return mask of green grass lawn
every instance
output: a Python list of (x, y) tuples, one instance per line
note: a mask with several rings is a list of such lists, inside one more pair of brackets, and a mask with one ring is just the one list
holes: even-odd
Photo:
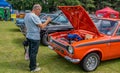
[[(29, 66), (29, 61), (25, 61), (24, 58), (24, 50), (22, 45), (22, 41), (23, 42), (25, 38), (19, 30), (19, 29), (15, 24), (15, 22), (9, 22), (11, 21), (4, 22), (6, 21), (0, 21), (0, 73), (30, 73), (29, 71), (28, 64)], [(36, 73), (87, 73), (83, 71), (79, 66), (80, 65), (76, 65), (69, 62), (63, 58), (59, 56), (52, 50), (51, 50), (46, 46), (44, 46), (40, 45), (39, 52), (37, 58), (37, 60), (40, 64), (40, 68), (41, 66), (42, 70)], [(103, 62), (101, 62), (101, 63), (95, 71), (89, 73), (120, 73), (120, 59), (114, 59), (116, 60), (111, 60)]]

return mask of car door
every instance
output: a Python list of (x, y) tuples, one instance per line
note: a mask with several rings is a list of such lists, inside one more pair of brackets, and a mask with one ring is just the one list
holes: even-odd
[(120, 57), (120, 26), (119, 26), (114, 36), (111, 37), (110, 46), (110, 53), (109, 53), (111, 58), (115, 58)]

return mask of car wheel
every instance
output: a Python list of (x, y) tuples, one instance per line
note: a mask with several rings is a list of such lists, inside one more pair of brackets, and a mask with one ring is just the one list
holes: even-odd
[(82, 59), (81, 66), (83, 69), (84, 70), (88, 72), (93, 71), (96, 69), (100, 62), (100, 58), (98, 54), (96, 53), (92, 53), (88, 54), (83, 60)]
[(47, 34), (45, 34), (43, 35), (41, 41), (42, 39), (42, 43), (44, 46), (48, 46), (48, 38)]

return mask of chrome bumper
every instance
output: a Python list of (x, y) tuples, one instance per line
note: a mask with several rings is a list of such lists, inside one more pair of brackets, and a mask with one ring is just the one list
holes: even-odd
[(70, 56), (65, 56), (64, 58), (73, 63), (79, 63), (80, 61), (80, 59), (75, 59), (68, 57)]
[[(64, 58), (69, 61), (73, 63), (79, 63), (80, 61), (80, 59), (75, 59), (68, 57), (70, 56), (65, 56)], [(49, 45), (48, 47), (53, 50), (53, 47)]]
[(48, 49), (49, 47), (52, 51), (53, 49), (53, 47), (49, 45), (48, 44)]

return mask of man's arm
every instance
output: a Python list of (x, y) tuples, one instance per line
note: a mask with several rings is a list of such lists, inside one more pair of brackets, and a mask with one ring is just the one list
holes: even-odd
[(51, 18), (49, 16), (46, 21), (44, 23), (40, 24), (37, 25), (42, 29), (43, 29), (48, 25), (51, 20)]

